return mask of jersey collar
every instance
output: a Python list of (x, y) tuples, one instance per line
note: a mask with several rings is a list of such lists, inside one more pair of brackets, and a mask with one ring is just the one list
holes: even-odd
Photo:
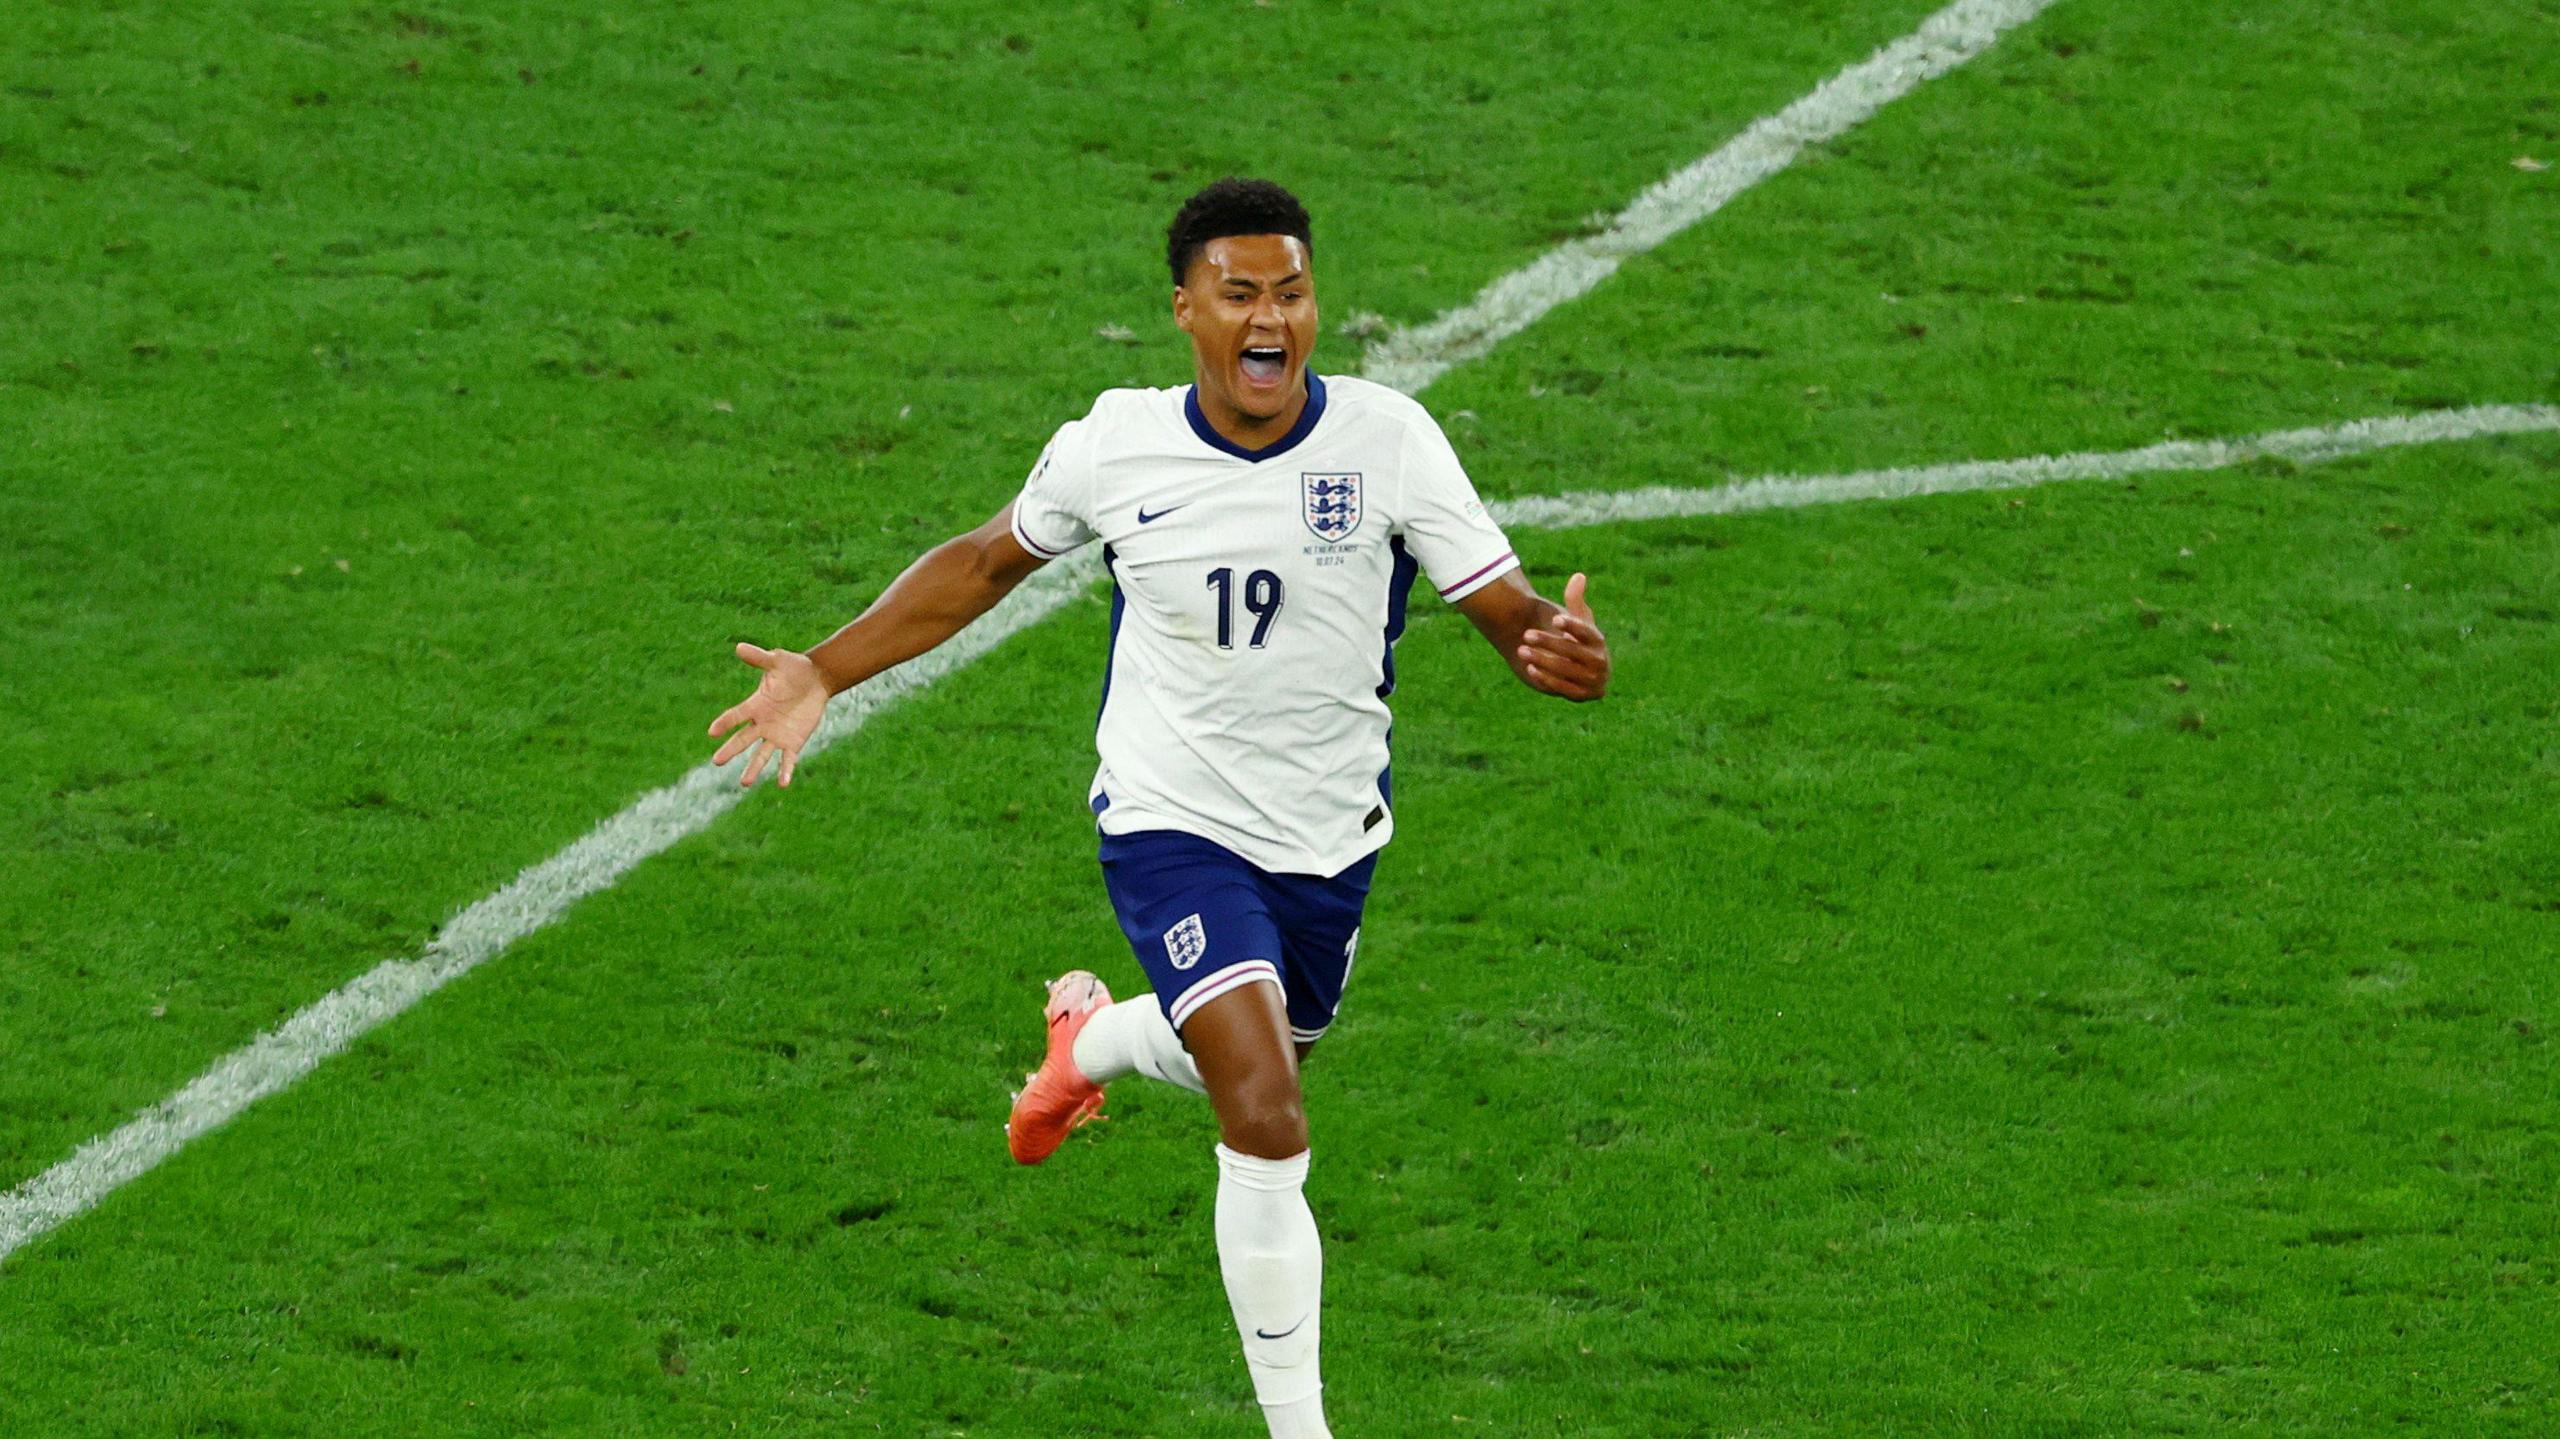
[(1307, 399), (1300, 417), (1288, 432), (1270, 445), (1256, 450), (1240, 446), (1219, 433), (1208, 421), (1199, 403), (1196, 385), (1185, 389), (1184, 415), (1196, 436), (1211, 447), (1244, 460), (1257, 462), (1275, 457), (1297, 446), (1313, 431), (1327, 404), (1324, 382), (1311, 369), (1306, 373)]

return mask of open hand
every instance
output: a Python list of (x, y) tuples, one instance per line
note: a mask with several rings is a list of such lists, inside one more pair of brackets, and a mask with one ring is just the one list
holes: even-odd
[(1540, 691), (1576, 701), (1592, 701), (1604, 696), (1611, 673), (1611, 658), (1606, 638), (1596, 624), (1586, 600), (1587, 576), (1577, 571), (1566, 584), (1563, 608), (1544, 622), (1544, 626), (1523, 631), (1519, 655), (1527, 681)]
[(763, 672), (754, 693), (713, 720), (708, 733), (716, 738), (733, 729), (737, 730), (716, 752), (711, 763), (722, 766), (752, 746), (754, 752), (739, 782), (752, 787), (769, 762), (779, 757), (778, 784), (789, 786), (799, 753), (816, 730), (831, 694), (814, 664), (803, 654), (786, 650), (768, 650), (745, 642), (736, 646), (737, 657)]

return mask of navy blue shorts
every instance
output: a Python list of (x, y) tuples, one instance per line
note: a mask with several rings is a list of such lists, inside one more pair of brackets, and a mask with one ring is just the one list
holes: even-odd
[(1281, 985), (1294, 1040), (1312, 1043), (1331, 1025), (1354, 960), (1361, 918), (1377, 856), (1373, 852), (1334, 877), (1269, 873), (1210, 840), (1177, 831), (1150, 831), (1101, 837), (1100, 860), (1115, 913), (1170, 1022), (1178, 1030), (1199, 1007), (1246, 984), (1268, 979)]

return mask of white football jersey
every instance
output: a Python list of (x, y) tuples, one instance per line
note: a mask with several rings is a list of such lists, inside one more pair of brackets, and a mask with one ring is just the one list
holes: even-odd
[(1286, 437), (1250, 451), (1214, 432), (1190, 388), (1110, 390), (1054, 436), (1013, 507), (1013, 535), (1032, 554), (1051, 559), (1098, 538), (1114, 582), (1110, 651), (1096, 739), (1101, 758), (1089, 801), (1105, 834), (1172, 829), (1214, 840), (1269, 872), (1333, 875), (1385, 844), (1394, 828), (1387, 773), (1394, 642), (1403, 629), (1407, 592), (1418, 568), (1445, 599), (1459, 600), (1518, 566), (1438, 425), (1414, 399), (1366, 380), (1308, 374), (1305, 412)]

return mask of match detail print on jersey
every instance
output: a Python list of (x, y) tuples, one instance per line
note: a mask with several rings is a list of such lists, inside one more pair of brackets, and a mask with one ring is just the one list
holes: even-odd
[(1385, 786), (1393, 640), (1402, 630), (1408, 586), (1422, 574), (1446, 600), (1462, 599), (1519, 564), (1436, 422), (1411, 398), (1366, 380), (1309, 375), (1306, 410), (1288, 435), (1261, 450), (1238, 446), (1210, 428), (1190, 389), (1108, 391), (1052, 439), (1013, 505), (1013, 534), (1028, 552), (1051, 559), (1100, 539), (1115, 588), (1113, 635), (1097, 736), (1100, 763), (1088, 798), (1106, 835), (1169, 829), (1213, 840), (1272, 873), (1335, 875), (1392, 837), (1392, 803)]

